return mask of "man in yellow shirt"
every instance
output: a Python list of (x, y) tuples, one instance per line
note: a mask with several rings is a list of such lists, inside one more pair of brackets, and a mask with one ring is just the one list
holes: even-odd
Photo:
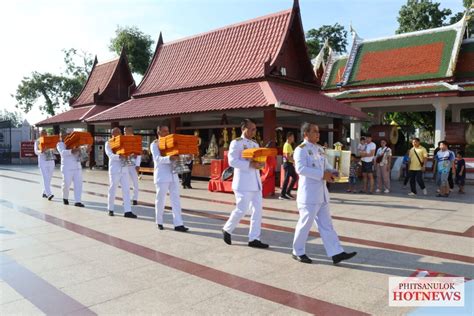
[(428, 155), (427, 151), (424, 147), (420, 145), (420, 141), (419, 138), (413, 138), (412, 143), (413, 147), (409, 151), (409, 160), (410, 158), (409, 167), (409, 172), (411, 192), (407, 195), (416, 196), (417, 193), (416, 188), (416, 181), (422, 190), (424, 195), (427, 195), (427, 191), (424, 182), (423, 177), (423, 173), (425, 170), (426, 163)]
[[(291, 190), (293, 189), (295, 184), (297, 180), (297, 176), (295, 171), (293, 155), (294, 150), (292, 145), (295, 141), (294, 132), (288, 132), (287, 134), (286, 141), (283, 147), (283, 165), (285, 173), (285, 176), (280, 195), (279, 200), (289, 200), (295, 198), (291, 194)], [(289, 180), (291, 177), (291, 181), (288, 187)]]

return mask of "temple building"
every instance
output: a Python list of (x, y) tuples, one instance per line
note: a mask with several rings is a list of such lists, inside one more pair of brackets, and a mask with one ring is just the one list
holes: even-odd
[[(327, 65), (320, 61), (315, 66), (316, 72), (323, 70), (322, 83), (326, 95), (360, 110), (374, 114), (374, 124), (381, 124), (384, 112), (436, 111), (435, 143), (446, 138), (454, 139), (454, 134), (446, 135), (447, 124), (451, 127), (449, 131), (455, 133), (456, 129), (467, 127), (461, 123), (461, 110), (474, 108), (474, 38), (466, 39), (467, 12), (458, 23), (443, 27), (395, 35), (383, 38), (363, 40), (353, 31), (353, 42), (348, 56), (337, 56), (331, 53)], [(360, 136), (361, 125), (354, 121), (351, 125), (351, 146), (356, 146)], [(446, 111), (451, 111), (452, 123), (446, 123)]]
[[(210, 159), (221, 158), (233, 138), (240, 136), (240, 120), (248, 117), (257, 121), (257, 141), (264, 145), (273, 140), (281, 148), (287, 130), (297, 132), (302, 122), (307, 121), (317, 122), (321, 128), (323, 142), (343, 138), (344, 126), (367, 119), (367, 115), (358, 109), (344, 104), (322, 93), (321, 82), (315, 75), (307, 50), (298, 1), (294, 1), (291, 9), (220, 28), (209, 32), (166, 43), (160, 33), (152, 60), (140, 84), (136, 88), (124, 52), (117, 60), (103, 64), (95, 64), (80, 95), (71, 102), (71, 110), (39, 122), (37, 126), (71, 127), (87, 129), (95, 135), (96, 147), (104, 142), (111, 127), (131, 125), (143, 136), (143, 148), (147, 149), (150, 143), (155, 137), (154, 131), (159, 123), (169, 124), (172, 132), (199, 135), (202, 141), (200, 161), (208, 166), (194, 168), (192, 173), (199, 176), (210, 177)], [(95, 156), (95, 160), (104, 161), (103, 157)]]
[(136, 86), (130, 70), (125, 52), (122, 50), (120, 56), (114, 60), (103, 63), (99, 63), (96, 57), (87, 80), (79, 95), (70, 100), (70, 110), (56, 115), (34, 124), (40, 127), (53, 127), (56, 133), (62, 128), (79, 128), (88, 129), (86, 119), (108, 109), (129, 99)]

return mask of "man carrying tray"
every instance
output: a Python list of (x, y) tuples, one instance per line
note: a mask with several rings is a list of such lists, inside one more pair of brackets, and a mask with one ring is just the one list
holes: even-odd
[[(128, 167), (126, 163), (126, 157), (120, 154), (115, 154), (113, 151), (109, 140), (105, 144), (105, 151), (109, 159), (109, 164), (108, 168), (109, 176), (108, 205), (108, 216), (114, 216), (114, 210), (116, 190), (119, 183), (120, 183), (122, 189), (122, 193), (124, 212), (124, 217), (131, 218), (138, 218), (131, 210), (129, 191), (130, 191)], [(117, 127), (112, 129), (111, 136), (113, 137), (120, 136), (121, 132), (119, 128)]]
[(179, 179), (177, 173), (173, 173), (172, 164), (175, 161), (179, 159), (178, 155), (162, 156), (159, 146), (159, 139), (170, 134), (168, 126), (163, 125), (157, 127), (157, 134), (159, 138), (150, 145), (150, 148), (154, 163), (154, 181), (156, 189), (155, 210), (155, 219), (158, 230), (163, 230), (163, 218), (166, 194), (169, 192), (172, 207), (174, 230), (176, 231), (185, 232), (189, 230), (183, 223), (181, 212), (179, 189)]
[[(53, 196), (51, 189), (51, 179), (54, 171), (55, 165), (54, 157), (49, 156), (44, 152), (49, 149), (41, 148), (40, 150), (40, 139), (37, 139), (34, 144), (34, 151), (38, 158), (38, 165), (40, 169), (42, 175), (43, 185), (43, 190), (42, 197), (52, 201)], [(44, 138), (47, 137), (47, 133), (44, 128), (39, 135)]]
[[(133, 187), (133, 195), (132, 202), (133, 200), (133, 205), (137, 205), (138, 203), (139, 184), (138, 181), (138, 172), (140, 167), (141, 161), (141, 155), (135, 155), (134, 164), (128, 165), (128, 170), (129, 176), (132, 181)], [(132, 136), (134, 135), (133, 128), (131, 125), (125, 127), (125, 136)]]
[(82, 189), (82, 168), (80, 158), (80, 148), (67, 149), (65, 142), (64, 142), (70, 131), (62, 130), (60, 133), (60, 141), (57, 145), (57, 150), (61, 157), (61, 170), (63, 177), (62, 185), (63, 205), (69, 205), (69, 201), (68, 199), (71, 182), (74, 182), (74, 190), (75, 206), (80, 207), (84, 207), (84, 205), (81, 201)]
[(229, 165), (234, 168), (234, 174), (232, 184), (236, 200), (236, 206), (223, 228), (223, 240), (229, 245), (231, 245), (231, 234), (247, 211), (252, 209), (251, 222), (249, 232), (249, 242), (247, 246), (257, 248), (268, 248), (269, 244), (265, 244), (260, 241), (262, 212), (262, 186), (259, 169), (264, 167), (264, 163), (242, 158), (242, 152), (246, 149), (260, 147), (253, 139), (257, 131), (255, 122), (250, 119), (244, 119), (241, 124), (242, 136), (236, 139), (231, 142), (228, 155)]
[(303, 263), (312, 263), (312, 260), (306, 255), (305, 246), (312, 224), (316, 221), (327, 255), (332, 258), (334, 264), (347, 260), (355, 256), (357, 252), (346, 253), (340, 244), (338, 236), (333, 227), (331, 216), (329, 210), (329, 195), (325, 181), (332, 182), (337, 173), (328, 163), (320, 147), (317, 143), (319, 140), (319, 129), (317, 125), (309, 123), (302, 123), (301, 132), (304, 142), (295, 149), (294, 158), (296, 171), (299, 176), (297, 199), (297, 205), (300, 216), (295, 230), (295, 234), (293, 244), (293, 252), (292, 257), (296, 260)]

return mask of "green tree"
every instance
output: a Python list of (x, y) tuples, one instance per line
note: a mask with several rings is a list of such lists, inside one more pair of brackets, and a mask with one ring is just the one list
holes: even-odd
[(308, 51), (311, 59), (315, 57), (319, 52), (323, 46), (327, 38), (329, 43), (334, 52), (343, 53), (347, 51), (346, 47), (348, 43), (347, 42), (347, 32), (344, 27), (338, 23), (333, 24), (335, 25), (324, 25), (317, 29), (310, 29), (306, 34), (306, 42), (308, 47)]
[(130, 65), (131, 71), (142, 75), (144, 74), (150, 62), (153, 53), (151, 47), (154, 42), (149, 35), (147, 35), (142, 32), (136, 27), (122, 27), (118, 26), (116, 30), (116, 36), (111, 39), (109, 47), (110, 50), (120, 54), (122, 48), (125, 48)]
[[(473, 36), (474, 34), (474, 11), (473, 13), (471, 9), (471, 17), (469, 21), (468, 21), (466, 37)], [(461, 12), (459, 12), (454, 15), (450, 18), (450, 24), (453, 24), (457, 22), (462, 18), (465, 13), (465, 11)], [(471, 6), (473, 2), (473, 0), (463, 0), (463, 5), (466, 9), (470, 9)]]
[[(29, 76), (23, 78), (21, 82), (18, 86), (16, 92), (13, 96), (16, 101), (16, 107), (27, 113), (38, 103), (41, 112), (54, 116), (60, 107), (69, 103), (69, 99), (79, 94), (86, 80), (88, 75), (87, 71), (92, 68), (93, 60), (91, 55), (84, 52), (80, 52), (75, 49), (68, 50), (63, 50), (64, 54), (65, 71), (58, 75), (47, 72), (43, 73), (35, 71)], [(81, 60), (78, 64), (77, 60)]]
[(12, 125), (13, 128), (17, 128), (22, 126), (24, 119), (22, 113), (17, 111), (12, 112), (5, 109), (4, 108), (0, 114), (0, 121), (11, 121)]
[(451, 15), (452, 11), (449, 9), (439, 9), (440, 3), (429, 1), (431, 0), (408, 0), (406, 4), (401, 7), (397, 20), (399, 23), (399, 27), (396, 32), (398, 34), (443, 26), (446, 19)]

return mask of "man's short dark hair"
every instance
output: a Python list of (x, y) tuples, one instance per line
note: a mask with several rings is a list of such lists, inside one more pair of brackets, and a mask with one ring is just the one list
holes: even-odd
[(361, 140), (365, 140), (366, 139), (365, 136), (361, 136), (360, 139)]
[(372, 138), (372, 135), (370, 134), (365, 135), (366, 138)]
[(290, 132), (287, 132), (286, 137), (286, 139), (291, 138), (289, 137), (294, 136), (294, 133), (292, 131), (288, 131)]
[(464, 151), (460, 150), (458, 152), (457, 150), (457, 155), (459, 155), (463, 157), (464, 157)]
[(241, 125), (240, 123), (241, 127), (242, 130), (248, 127), (248, 124), (252, 123), (255, 124), (257, 123), (253, 120), (249, 118), (245, 118), (247, 119), (242, 120)]
[(449, 145), (447, 141), (443, 140), (439, 142), (439, 144), (443, 144), (447, 146)]

